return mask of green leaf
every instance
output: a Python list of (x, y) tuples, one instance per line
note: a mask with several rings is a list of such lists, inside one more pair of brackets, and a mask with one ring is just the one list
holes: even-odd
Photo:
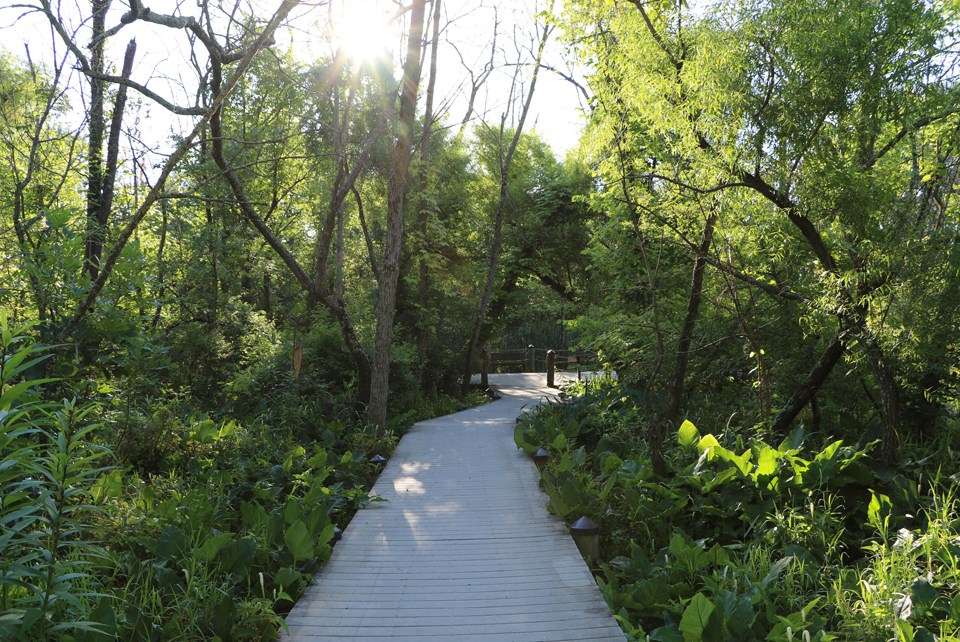
[(215, 423), (211, 419), (206, 419), (198, 424), (195, 428), (193, 436), (194, 440), (200, 444), (206, 444), (213, 443), (218, 437), (219, 432)]
[(932, 607), (934, 603), (940, 595), (938, 590), (931, 585), (927, 580), (922, 578), (914, 581), (911, 585), (910, 596), (915, 609), (919, 614), (923, 614)]
[(95, 503), (102, 504), (110, 500), (121, 496), (123, 489), (122, 471), (118, 470), (114, 470), (102, 476), (95, 482), (91, 488), (91, 492)]
[(721, 591), (717, 597), (717, 607), (722, 610), (724, 623), (731, 634), (737, 639), (748, 639), (747, 633), (756, 620), (757, 614), (754, 610), (752, 602), (748, 595), (739, 595), (730, 591)]
[(227, 573), (235, 573), (243, 576), (252, 565), (257, 551), (257, 546), (256, 541), (252, 538), (245, 538), (243, 539), (231, 541), (222, 548), (219, 554), (219, 560), (222, 567)]
[(305, 525), (302, 521), (298, 520), (291, 525), (284, 533), (284, 540), (290, 553), (293, 557), (295, 563), (312, 558), (314, 553), (313, 541)]
[(222, 439), (235, 435), (239, 427), (236, 421), (231, 420), (223, 423), (220, 428), (218, 434), (217, 439)]
[(207, 538), (204, 541), (198, 549), (196, 549), (195, 556), (198, 561), (212, 561), (226, 545), (232, 541), (233, 537), (232, 533), (221, 533)]
[(954, 622), (960, 623), (960, 593), (953, 598), (951, 602), (950, 607), (951, 616)]
[(157, 539), (154, 553), (158, 560), (163, 561), (175, 558), (179, 558), (188, 547), (187, 537), (180, 529), (172, 525), (165, 528)]
[(701, 642), (707, 629), (710, 618), (715, 608), (713, 603), (701, 593), (697, 593), (690, 601), (681, 618), (679, 628), (685, 642)]
[(694, 424), (688, 420), (685, 420), (680, 427), (678, 433), (678, 441), (680, 446), (687, 449), (691, 449), (696, 446), (696, 445), (700, 439), (700, 434)]
[(896, 638), (897, 642), (914, 642), (915, 636), (915, 631), (913, 626), (905, 620), (900, 619), (896, 621), (897, 632), (898, 634)]
[(82, 633), (78, 638), (80, 642), (105, 642), (115, 640), (117, 635), (117, 628), (116, 615), (109, 598), (104, 597), (99, 600), (96, 607), (90, 612), (89, 617), (94, 630), (88, 630)]
[(274, 580), (281, 588), (286, 589), (296, 582), (303, 578), (303, 574), (291, 567), (282, 567), (277, 572), (274, 578)]
[(684, 638), (676, 624), (672, 624), (670, 625), (661, 627), (654, 630), (649, 634), (649, 640), (652, 642), (683, 642)]
[(914, 642), (936, 642), (936, 637), (928, 630), (921, 626), (916, 629), (914, 638)]
[(767, 573), (761, 581), (759, 585), (761, 589), (766, 588), (769, 584), (773, 582), (789, 567), (793, 560), (793, 556), (786, 556), (773, 563)]
[(765, 445), (762, 445), (757, 456), (756, 468), (754, 472), (754, 479), (758, 479), (772, 475), (777, 471), (778, 456), (779, 454), (776, 450)]
[(301, 502), (296, 498), (290, 498), (285, 502), (283, 509), (283, 517), (286, 524), (292, 524), (301, 517)]
[(708, 434), (700, 439), (696, 446), (700, 452), (709, 452), (708, 456), (708, 460), (712, 460), (716, 449), (720, 444), (713, 434)]
[(892, 504), (889, 497), (881, 493), (877, 493), (871, 489), (871, 499), (868, 505), (868, 524), (879, 532), (885, 532), (887, 529), (892, 509)]
[(779, 451), (784, 454), (798, 451), (804, 442), (805, 432), (802, 424), (798, 424), (791, 432), (786, 439), (782, 441), (778, 448)]

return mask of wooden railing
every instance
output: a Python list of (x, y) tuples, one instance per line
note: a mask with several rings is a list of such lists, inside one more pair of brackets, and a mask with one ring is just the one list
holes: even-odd
[(503, 372), (545, 372), (547, 376), (547, 386), (555, 387), (556, 371), (572, 371), (575, 367), (579, 381), (584, 370), (599, 368), (598, 354), (587, 351), (553, 350), (537, 349), (530, 344), (525, 350), (491, 351), (484, 349), (481, 354), (481, 386), (485, 388), (489, 386), (489, 374)]

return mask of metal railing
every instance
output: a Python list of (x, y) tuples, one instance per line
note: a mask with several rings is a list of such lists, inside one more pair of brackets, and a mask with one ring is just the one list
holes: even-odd
[(576, 371), (579, 380), (583, 371), (600, 367), (597, 353), (589, 351), (580, 351), (545, 349), (538, 349), (529, 344), (526, 349), (520, 350), (491, 351), (484, 349), (481, 354), (481, 363), (480, 382), (483, 387), (489, 386), (489, 374), (504, 372), (522, 372), (531, 373), (542, 372), (547, 374), (547, 385), (554, 388), (556, 371), (568, 372)]

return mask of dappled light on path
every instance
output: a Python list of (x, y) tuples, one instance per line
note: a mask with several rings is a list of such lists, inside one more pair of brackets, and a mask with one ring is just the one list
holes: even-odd
[(373, 503), (354, 517), (329, 561), (287, 619), (290, 640), (404, 640), (408, 642), (459, 640), (509, 641), (625, 640), (563, 523), (547, 513), (534, 465), (512, 442), (516, 416), (556, 393), (544, 387), (544, 375), (497, 375), (494, 381), (504, 398), (477, 408), (416, 424), (404, 437), (371, 493), (387, 501)]

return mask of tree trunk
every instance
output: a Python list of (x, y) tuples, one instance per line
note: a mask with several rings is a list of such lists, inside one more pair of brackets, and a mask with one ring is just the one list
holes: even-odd
[[(322, 282), (313, 282), (294, 256), (258, 215), (232, 167), (227, 163), (223, 150), (223, 135), (220, 108), (222, 101), (218, 103), (210, 118), (210, 126), (212, 142), (211, 149), (214, 160), (235, 197), (243, 215), (254, 227), (264, 240), (284, 263), (311, 300), (320, 302), (329, 310), (338, 324), (347, 348), (353, 358), (358, 382), (357, 401), (359, 406), (368, 402), (370, 387), (370, 362), (359, 340), (343, 300), (330, 293)], [(220, 91), (221, 67), (214, 63), (211, 86), (215, 94)]]
[(666, 416), (666, 425), (674, 425), (679, 418), (680, 412), (683, 405), (683, 394), (685, 379), (693, 333), (699, 313), (699, 309), (702, 298), (702, 286), (706, 263), (705, 257), (710, 250), (717, 215), (710, 215), (707, 220), (694, 264), (691, 288), (686, 315), (678, 342), (676, 360)]
[(418, 220), (419, 270), (418, 295), (419, 300), (418, 323), (419, 380), (422, 388), (426, 363), (426, 356), (433, 330), (433, 322), (428, 313), (430, 301), (430, 287), (429, 270), (426, 255), (429, 250), (428, 227), (430, 212), (430, 202), (428, 198), (429, 180), (430, 145), (434, 116), (434, 99), (437, 71), (438, 47), (442, 0), (434, 0), (432, 23), (432, 34), (429, 76), (425, 97), (424, 123), (420, 143), (420, 164), (418, 181), (420, 193), (420, 199), (417, 209)]
[(166, 181), (179, 163), (192, 148), (195, 142), (221, 107), (227, 97), (250, 67), (256, 55), (272, 42), (274, 33), (279, 25), (298, 4), (298, 0), (289, 0), (280, 6), (251, 44), (243, 53), (229, 79), (217, 90), (212, 91), (213, 98), (210, 107), (205, 110), (190, 132), (180, 140), (173, 152), (164, 162), (154, 183), (125, 226), (120, 232), (105, 260), (99, 265), (99, 273), (72, 316), (58, 334), (58, 340), (64, 340), (77, 326), (98, 297), (110, 276), (123, 249), (164, 189)]
[(99, 221), (100, 217), (103, 186), (103, 155), (104, 134), (106, 130), (104, 108), (105, 82), (98, 77), (104, 74), (104, 57), (105, 42), (102, 37), (104, 33), (106, 15), (111, 0), (92, 0), (92, 39), (90, 63), (93, 74), (90, 79), (90, 106), (88, 116), (88, 147), (86, 209), (86, 227), (84, 269), (92, 282), (98, 277), (100, 256), (102, 252), (104, 232)]
[[(529, 88), (521, 110), (519, 119), (509, 146), (505, 154), (500, 159), (500, 187), (485, 285), (478, 306), (470, 339), (468, 343), (465, 356), (461, 390), (464, 395), (468, 392), (472, 375), (472, 368), (491, 298), (498, 268), (502, 239), (502, 226), (507, 203), (509, 187), (509, 176), (513, 157), (520, 139), (528, 112), (536, 88), (539, 69), (545, 47), (552, 29), (545, 27), (540, 40)], [(500, 126), (500, 137), (501, 141), (506, 128), (506, 113), (503, 114)]]
[(406, 186), (411, 150), (411, 134), (416, 113), (416, 102), (418, 93), (425, 9), (425, 0), (413, 0), (400, 99), (400, 105), (393, 165), (388, 185), (387, 224), (383, 266), (376, 309), (377, 322), (373, 368), (371, 373), (370, 402), (367, 415), (369, 423), (377, 428), (378, 435), (382, 435), (386, 427), (390, 359), (403, 234), (404, 193)]
[(156, 298), (155, 310), (151, 323), (151, 331), (156, 331), (161, 317), (166, 288), (165, 279), (165, 266), (164, 253), (166, 241), (168, 222), (168, 215), (165, 201), (161, 201), (160, 207), (161, 211), (161, 227), (156, 260), (157, 266), (157, 281), (159, 288)]
[(779, 412), (773, 421), (772, 428), (773, 433), (777, 435), (786, 435), (791, 425), (804, 406), (813, 399), (819, 389), (826, 380), (833, 368), (839, 361), (846, 348), (842, 335), (838, 335), (821, 355), (811, 371)]
[[(99, 237), (97, 237), (101, 245), (96, 254), (95, 260), (99, 264), (99, 257), (102, 250), (102, 242), (106, 232), (115, 192), (116, 179), (119, 161), (120, 136), (128, 89), (126, 85), (121, 84), (117, 88), (107, 145), (107, 158), (103, 179), (97, 220)], [(126, 48), (121, 75), (122, 79), (130, 79), (136, 50), (136, 40), (130, 40)]]
[(875, 340), (869, 339), (867, 343), (867, 352), (871, 367), (878, 384), (880, 395), (880, 413), (882, 422), (881, 443), (881, 456), (884, 462), (888, 464), (895, 463), (899, 450), (900, 392), (894, 373), (880, 347)]

